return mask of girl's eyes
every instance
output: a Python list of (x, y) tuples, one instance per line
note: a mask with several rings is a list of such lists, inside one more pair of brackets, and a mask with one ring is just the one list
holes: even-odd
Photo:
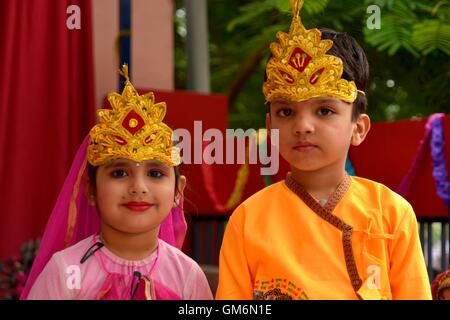
[(111, 176), (114, 178), (119, 178), (127, 176), (127, 172), (124, 170), (120, 169), (116, 169), (111, 172)]
[(148, 176), (154, 178), (160, 178), (164, 175), (161, 171), (155, 170), (151, 170), (148, 172)]
[(277, 115), (279, 115), (281, 117), (289, 117), (293, 113), (292, 109), (286, 108), (282, 108), (277, 111)]
[[(125, 170), (121, 169), (116, 169), (111, 172), (111, 176), (114, 178), (120, 178), (128, 176), (128, 174)], [(164, 176), (164, 175), (161, 171), (153, 169), (151, 169), (147, 172), (147, 176), (153, 178), (160, 178)]]
[(327, 116), (335, 113), (334, 111), (328, 108), (324, 107), (320, 108), (317, 112), (320, 116)]

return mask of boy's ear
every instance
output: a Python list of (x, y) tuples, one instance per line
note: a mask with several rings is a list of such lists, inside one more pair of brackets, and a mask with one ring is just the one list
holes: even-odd
[(357, 146), (361, 144), (364, 140), (366, 136), (370, 129), (370, 119), (368, 115), (366, 114), (360, 114), (357, 120), (356, 121), (351, 140), (351, 144), (355, 146)]
[(178, 206), (178, 201), (180, 198), (186, 186), (187, 180), (185, 176), (184, 175), (180, 175), (179, 179), (178, 177), (177, 193), (175, 196), (175, 201), (177, 204)]

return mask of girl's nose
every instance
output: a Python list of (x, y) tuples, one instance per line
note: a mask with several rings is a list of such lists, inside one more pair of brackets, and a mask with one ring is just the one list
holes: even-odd
[(129, 189), (129, 193), (132, 195), (143, 194), (147, 194), (148, 192), (148, 187), (143, 178), (139, 177), (136, 177), (132, 179)]

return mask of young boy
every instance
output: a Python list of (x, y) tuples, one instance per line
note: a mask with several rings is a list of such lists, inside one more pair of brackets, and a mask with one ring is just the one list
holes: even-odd
[(431, 299), (430, 285), (418, 235), (416, 218), (410, 203), (383, 185), (366, 179), (348, 176), (345, 171), (345, 161), (350, 144), (357, 146), (363, 142), (370, 127), (370, 119), (365, 113), (367, 102), (364, 92), (368, 80), (369, 68), (364, 52), (353, 38), (345, 34), (323, 29), (305, 30), (298, 15), (304, 1), (291, 0), (294, 16), (289, 33), (278, 33), (279, 42), (271, 45), (272, 56), (267, 64), (263, 92), (269, 105), (266, 121), (268, 129), (279, 129), (280, 154), (290, 163), (291, 169), (285, 180), (263, 189), (242, 203), (230, 217), (220, 252), (218, 299)]

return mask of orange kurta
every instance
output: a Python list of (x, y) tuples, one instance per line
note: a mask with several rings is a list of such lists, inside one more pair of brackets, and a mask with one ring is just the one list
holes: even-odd
[(242, 203), (232, 215), (227, 226), (220, 253), (218, 299), (371, 299), (431, 299), (430, 286), (419, 238), (416, 217), (410, 204), (400, 196), (381, 184), (358, 177), (347, 177), (323, 208), (289, 176), (286, 180), (265, 188)]

